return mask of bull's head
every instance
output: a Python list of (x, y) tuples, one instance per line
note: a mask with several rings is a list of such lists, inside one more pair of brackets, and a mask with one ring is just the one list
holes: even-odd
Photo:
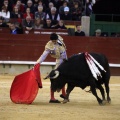
[(51, 82), (51, 88), (54, 92), (55, 91), (59, 92), (62, 88), (64, 85), (61, 83), (63, 83), (61, 77), (60, 76), (60, 72), (57, 70), (52, 70), (49, 75), (44, 78), (45, 79), (49, 78)]
[(51, 71), (49, 75), (44, 78), (45, 79), (49, 78), (52, 79), (56, 79), (59, 75), (59, 71), (55, 70), (54, 70), (52, 71)]

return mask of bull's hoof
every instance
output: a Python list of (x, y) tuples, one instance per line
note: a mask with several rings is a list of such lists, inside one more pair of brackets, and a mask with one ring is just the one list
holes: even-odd
[(64, 99), (65, 99), (65, 96), (61, 94), (60, 97)]
[(111, 104), (111, 100), (106, 102), (109, 104)]
[(49, 103), (62, 103), (58, 100), (50, 100)]
[(106, 104), (106, 100), (104, 100), (100, 102), (100, 103), (98, 104), (102, 106)]
[(111, 104), (111, 100), (112, 99), (108, 98), (107, 101), (110, 105)]
[(67, 99), (65, 99), (61, 102), (64, 104), (70, 101)]
[(105, 100), (103, 100), (102, 103), (104, 105), (108, 102)]
[[(66, 99), (66, 97), (65, 96), (61, 94), (60, 97), (64, 99)], [(71, 100), (67, 99), (69, 103), (69, 101)]]

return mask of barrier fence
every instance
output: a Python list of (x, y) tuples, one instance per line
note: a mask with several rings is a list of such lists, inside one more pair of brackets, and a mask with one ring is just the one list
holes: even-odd
[[(25, 61), (29, 62), (31, 61), (35, 62), (37, 60), (44, 50), (44, 47), (47, 42), (48, 42), (49, 38), (49, 34), (44, 35), (38, 34), (31, 34), (15, 35), (7, 34), (9, 35), (4, 34), (0, 34), (0, 58), (1, 64), (5, 64), (4, 61)], [(67, 47), (67, 51), (68, 57), (69, 57), (74, 54), (85, 52), (93, 52), (105, 54), (108, 59), (109, 63), (110, 63), (112, 68), (115, 69), (116, 69), (120, 68), (119, 64), (120, 64), (120, 38), (102, 37), (97, 37), (99, 38), (93, 37), (84, 37), (72, 36), (62, 35), (62, 36)], [(55, 60), (49, 56), (48, 56), (45, 62), (54, 62)], [(120, 74), (120, 69), (115, 71), (118, 71), (117, 74)]]

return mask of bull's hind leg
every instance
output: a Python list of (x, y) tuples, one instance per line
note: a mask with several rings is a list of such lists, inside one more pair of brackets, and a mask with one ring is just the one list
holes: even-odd
[(109, 95), (110, 90), (109, 85), (110, 75), (110, 71), (108, 67), (108, 73), (107, 71), (106, 75), (104, 79), (105, 83), (105, 87), (107, 95), (107, 99), (108, 103), (111, 103), (111, 99)]
[(105, 83), (105, 87), (107, 95), (107, 99), (108, 103), (111, 103), (111, 99), (109, 95), (109, 90), (110, 92), (109, 85), (108, 83)]
[(94, 78), (93, 77), (90, 81), (90, 85), (92, 93), (96, 98), (99, 104), (102, 105), (103, 105), (103, 101), (99, 98), (97, 94), (96, 89), (97, 86), (96, 86)]
[(104, 89), (101, 84), (97, 84), (97, 88), (99, 89), (102, 96), (102, 99), (105, 100), (105, 93)]
[(91, 86), (91, 89), (92, 93), (96, 98), (99, 104), (102, 105), (102, 101), (98, 96), (96, 90), (96, 88)]
[(105, 96), (105, 92), (104, 89), (101, 84), (97, 84), (97, 88), (99, 89), (102, 96), (103, 102), (101, 103), (106, 104)]

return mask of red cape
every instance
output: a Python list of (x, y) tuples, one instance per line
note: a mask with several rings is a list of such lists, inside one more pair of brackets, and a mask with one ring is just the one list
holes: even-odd
[(27, 104), (31, 104), (33, 102), (37, 95), (39, 87), (40, 88), (42, 88), (42, 84), (40, 74), (40, 64), (36, 64), (34, 68), (28, 71), (16, 76), (15, 77), (11, 86), (10, 93), (10, 97), (12, 101), (12, 102), (16, 103)]

